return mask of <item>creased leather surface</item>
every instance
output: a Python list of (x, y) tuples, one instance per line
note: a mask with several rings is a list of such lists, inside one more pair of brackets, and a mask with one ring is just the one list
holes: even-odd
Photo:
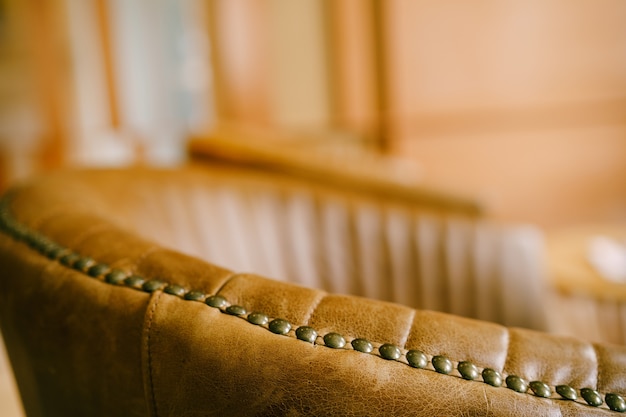
[[(553, 416), (613, 415), (609, 411), (556, 399), (546, 399), (426, 370), (414, 369), (405, 364), (349, 350), (336, 350), (299, 341), (292, 336), (280, 336), (199, 302), (188, 301), (160, 292), (151, 294), (105, 283), (48, 259), (4, 234), (0, 235), (0, 322), (28, 415), (174, 416), (389, 415), (437, 416), (442, 415)], [(302, 287), (230, 271), (161, 246), (176, 238), (173, 230), (199, 218), (188, 214), (210, 206), (172, 208), (171, 197), (185, 198), (184, 190), (198, 193), (205, 181), (216, 181), (224, 177), (187, 172), (122, 171), (55, 175), (17, 193), (11, 207), (19, 221), (80, 253), (150, 279), (161, 279), (210, 294), (216, 292), (234, 303), (291, 321), (294, 326), (309, 324), (323, 334), (328, 331), (340, 332), (348, 339), (367, 336), (374, 344), (393, 343), (407, 349), (420, 349), (431, 355), (444, 354), (454, 361), (470, 360), (478, 365), (554, 384), (569, 383), (580, 389), (583, 385), (625, 395), (626, 351), (622, 346), (592, 345), (575, 339), (558, 337), (394, 304)], [(214, 218), (211, 228), (199, 221), (195, 244), (219, 247), (222, 242), (236, 252), (244, 232), (263, 233), (239, 227), (220, 235), (219, 223)], [(161, 244), (138, 236), (162, 237)]]
[[(556, 416), (611, 415), (608, 411), (594, 409), (565, 401), (541, 399), (527, 394), (519, 394), (504, 388), (494, 388), (482, 383), (438, 374), (432, 371), (413, 369), (405, 365), (352, 351), (339, 351), (306, 343), (290, 337), (274, 335), (266, 330), (249, 324), (242, 319), (226, 315), (198, 303), (190, 303), (164, 295), (159, 298), (155, 310), (150, 338), (149, 353), (151, 357), (153, 382), (152, 391), (156, 416), (265, 416), (298, 415), (374, 416), (387, 415), (410, 416)], [(535, 352), (541, 357), (541, 337)]]
[(3, 268), (0, 283), (0, 316), (3, 333), (26, 411), (29, 416), (112, 416), (117, 415), (146, 416), (141, 373), (141, 350), (139, 345), (148, 295), (126, 289), (103, 284), (56, 263), (51, 263), (20, 244), (16, 244), (4, 236), (0, 236), (0, 263)]

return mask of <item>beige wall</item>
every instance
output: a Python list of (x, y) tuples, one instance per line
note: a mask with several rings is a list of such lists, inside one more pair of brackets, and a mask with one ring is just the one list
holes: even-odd
[(580, 1), (554, 0), (532, 0), (524, 1), (480, 0), (469, 2), (458, 0), (391, 0), (386, 3), (385, 30), (387, 54), (389, 109), (394, 116), (404, 118), (419, 115), (436, 115), (468, 109), (524, 109), (530, 107), (624, 98), (626, 93), (626, 2), (619, 0)]
[(508, 220), (527, 221), (551, 227), (583, 222), (626, 220), (626, 2), (618, 0), (582, 1), (551, 0), (507, 1), (478, 1), (392, 0), (387, 3), (385, 19), (388, 122), (392, 150), (421, 162), (424, 180), (472, 193), (483, 199), (494, 216)]
[(408, 138), (396, 144), (398, 153), (409, 156), (419, 162), (422, 180), (446, 188), (474, 195), (484, 203), (492, 218), (514, 222), (528, 222), (551, 228), (586, 223), (626, 221), (626, 126), (601, 126), (581, 129), (562, 129), (509, 133), (491, 133), (451, 136)]

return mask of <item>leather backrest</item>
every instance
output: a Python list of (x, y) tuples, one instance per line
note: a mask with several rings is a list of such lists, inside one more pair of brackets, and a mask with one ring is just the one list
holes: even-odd
[[(0, 321), (29, 415), (444, 415), (456, 414), (519, 415), (585, 415), (608, 412), (604, 394), (625, 394), (626, 351), (620, 347), (600, 345), (426, 311), (417, 311), (405, 306), (333, 293), (322, 287), (311, 289), (234, 272), (166, 248), (189, 240), (214, 239), (215, 244), (236, 245), (241, 237), (217, 232), (218, 223), (205, 221), (224, 219), (207, 211), (216, 203), (202, 204), (201, 194), (236, 177), (215, 172), (142, 170), (113, 172), (73, 172), (43, 179), (14, 193), (2, 208), (3, 232), (0, 236)], [(583, 387), (600, 393), (604, 404), (592, 408), (581, 395)], [(497, 372), (512, 388), (490, 386), (491, 377), (481, 374), (486, 368)], [(556, 390), (559, 385), (569, 385), (578, 392), (576, 401), (567, 401)], [(247, 190), (260, 190), (257, 177), (242, 183), (254, 185)], [(334, 240), (324, 236), (321, 247), (330, 246)], [(108, 274), (120, 270), (124, 282)], [(286, 251), (292, 239), (279, 242)], [(202, 252), (205, 244), (188, 247)]]

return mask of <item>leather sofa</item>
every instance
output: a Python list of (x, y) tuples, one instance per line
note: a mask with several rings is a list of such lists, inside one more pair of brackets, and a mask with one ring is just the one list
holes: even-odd
[[(395, 230), (399, 240), (391, 240), (378, 224), (377, 205), (358, 196), (313, 186), (311, 193), (301, 191), (300, 185), (276, 175), (207, 167), (166, 171), (142, 169), (114, 171), (71, 171), (47, 176), (13, 189), (0, 202), (0, 323), (26, 412), (30, 416), (183, 416), (410, 415), (569, 416), (610, 415), (626, 410), (626, 348), (555, 335), (406, 306), (430, 302), (444, 310), (455, 310), (453, 300), (461, 300), (469, 314), (492, 310), (495, 318), (505, 310), (498, 292), (479, 293), (467, 287), (456, 293), (447, 280), (454, 262), (444, 254), (476, 252), (440, 250), (439, 271), (417, 274), (418, 287), (406, 270), (389, 267), (410, 265), (393, 257), (413, 259), (397, 242), (409, 242), (424, 262), (430, 257), (407, 239), (403, 222)], [(362, 203), (369, 209), (365, 229), (340, 220)], [(283, 282), (229, 269), (262, 266), (269, 272), (284, 273)], [(431, 219), (442, 219), (442, 211), (432, 204), (417, 211)], [(527, 300), (517, 304), (525, 314), (537, 307)], [(460, 218), (472, 225), (472, 217), (457, 213)], [(401, 206), (394, 209), (413, 219)]]

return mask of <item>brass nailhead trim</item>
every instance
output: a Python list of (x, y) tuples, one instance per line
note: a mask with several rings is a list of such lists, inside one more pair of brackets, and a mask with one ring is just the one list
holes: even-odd
[(231, 315), (238, 316), (242, 316), (246, 315), (247, 312), (245, 308), (239, 305), (231, 305), (227, 307), (226, 306), (225, 312)]
[(555, 391), (563, 398), (569, 400), (575, 401), (579, 398), (578, 397), (576, 390), (571, 387), (567, 385), (558, 385), (555, 387)]
[(79, 254), (74, 253), (68, 253), (60, 258), (60, 262), (65, 265), (68, 266), (72, 267), (76, 261), (77, 262), (80, 258)]
[(609, 393), (605, 397), (606, 403), (611, 410), (619, 412), (626, 412), (626, 402), (623, 397), (617, 394)]
[(92, 276), (93, 277), (98, 277), (108, 272), (109, 271), (109, 267), (107, 265), (103, 264), (98, 264), (91, 266), (87, 271), (88, 275)]
[(218, 308), (226, 307), (227, 303), (226, 299), (222, 297), (217, 295), (212, 295), (214, 296), (209, 296), (205, 301), (205, 303), (211, 307)]
[(398, 360), (402, 355), (401, 350), (396, 346), (392, 344), (384, 344), (379, 347), (379, 352), (381, 357), (388, 360)]
[(343, 349), (346, 344), (345, 338), (340, 334), (333, 332), (327, 334), (323, 337), (324, 343), (325, 345), (331, 348), (338, 349)]
[[(336, 349), (348, 349), (349, 345), (352, 350), (363, 353), (375, 354), (373, 344), (365, 339), (355, 338), (348, 345), (343, 335), (332, 332), (322, 336), (323, 344), (318, 341), (319, 335), (314, 328), (307, 326), (300, 326), (293, 333), (291, 324), (286, 320), (278, 318), (272, 319), (263, 313), (255, 312), (249, 314), (243, 306), (230, 304), (224, 297), (216, 294), (207, 296), (202, 291), (188, 291), (182, 286), (158, 280), (147, 280), (141, 276), (129, 274), (123, 270), (111, 269), (106, 265), (98, 263), (91, 258), (82, 256), (19, 223), (11, 214), (9, 208), (10, 195), (6, 195), (0, 202), (0, 229), (16, 240), (21, 241), (47, 258), (112, 285), (119, 285), (146, 292), (162, 291), (173, 296), (178, 296), (190, 301), (202, 301), (210, 307), (215, 308), (225, 313), (242, 318), (253, 324), (263, 327), (277, 334), (288, 335), (292, 334), (299, 340)], [(526, 394), (530, 388), (535, 396), (549, 398), (560, 398), (595, 407), (601, 407), (618, 412), (626, 412), (626, 400), (620, 395), (613, 393), (605, 393), (604, 402), (601, 394), (591, 388), (580, 389), (581, 401), (575, 389), (567, 385), (556, 385), (553, 390), (561, 397), (554, 397), (550, 386), (541, 381), (528, 382), (516, 375), (508, 375), (505, 379), (507, 387), (515, 391)], [(414, 349), (406, 351), (392, 344), (381, 344), (378, 348), (378, 357), (407, 364), (412, 367), (429, 369), (429, 356), (419, 350)], [(480, 369), (468, 361), (461, 361), (456, 364), (460, 378), (476, 380), (480, 374), (484, 383), (497, 387), (503, 386), (503, 377), (498, 371), (488, 368)], [(431, 356), (432, 370), (445, 374), (451, 374), (454, 369), (452, 361), (443, 355)]]
[(596, 407), (600, 407), (603, 403), (602, 396), (596, 391), (591, 388), (582, 388), (581, 391), (581, 395), (586, 402), (590, 405)]
[(88, 269), (95, 264), (95, 262), (92, 258), (86, 257), (80, 257), (73, 265), (74, 268), (82, 272), (87, 272)]
[(256, 312), (254, 312), (249, 314), (247, 318), (250, 323), (261, 326), (268, 324), (269, 320), (268, 316), (262, 313)]
[(186, 294), (186, 289), (183, 287), (179, 285), (173, 284), (169, 284), (171, 285), (167, 285), (164, 289), (164, 292), (168, 294), (173, 295), (180, 297), (184, 296), (185, 292)]
[(422, 352), (418, 350), (410, 350), (405, 354), (406, 358), (409, 365), (415, 368), (425, 368), (428, 364), (428, 359), (426, 355)]
[(457, 369), (463, 378), (467, 380), (473, 380), (477, 378), (479, 374), (478, 369), (474, 364), (468, 361), (463, 361), (458, 363)]
[(505, 380), (507, 387), (517, 392), (522, 393), (526, 393), (528, 390), (528, 385), (526, 381), (524, 379), (519, 377), (515, 375), (508, 375)]
[(276, 334), (285, 335), (291, 330), (291, 325), (288, 321), (283, 319), (278, 318), (271, 321), (270, 322), (268, 327), (271, 332)]
[(185, 294), (184, 298), (185, 300), (198, 301), (205, 301), (206, 296), (203, 292), (199, 291), (190, 291)]
[(125, 272), (120, 270), (112, 270), (112, 271), (106, 274), (105, 277), (105, 281), (110, 284), (120, 284), (125, 280), (127, 276)]
[(453, 371), (453, 366), (451, 361), (446, 357), (441, 355), (437, 355), (432, 358), (432, 362), (433, 366), (437, 372), (444, 374), (448, 374)]
[(123, 281), (125, 285), (126, 285), (133, 288), (141, 289), (145, 281), (146, 280), (142, 277), (137, 275), (133, 275), (128, 277)]
[(314, 329), (308, 326), (299, 326), (295, 333), (298, 339), (309, 343), (313, 343), (317, 340), (318, 334)]
[(358, 338), (351, 341), (351, 344), (354, 350), (364, 353), (371, 353), (373, 350), (373, 345), (367, 340), (362, 338)]
[(145, 282), (142, 285), (142, 290), (146, 292), (153, 292), (162, 289), (168, 285), (164, 282), (159, 280), (150, 280)]
[(481, 374), (484, 382), (492, 386), (497, 387), (501, 387), (503, 382), (503, 381), (502, 377), (500, 373), (490, 368), (484, 368)]
[(530, 389), (532, 390), (534, 394), (540, 397), (549, 398), (552, 394), (551, 390), (549, 386), (543, 382), (539, 381), (531, 381), (529, 384)]

